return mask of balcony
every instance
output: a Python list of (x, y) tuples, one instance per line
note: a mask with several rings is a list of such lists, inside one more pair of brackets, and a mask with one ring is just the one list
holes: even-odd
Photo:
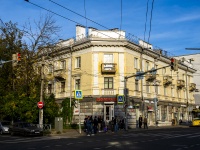
[(101, 72), (104, 73), (115, 74), (116, 70), (116, 63), (102, 63), (101, 66)]
[(181, 88), (185, 87), (185, 81), (183, 80), (177, 80), (177, 88), (179, 89), (183, 89)]
[(101, 95), (116, 95), (116, 89), (102, 89), (101, 91)]
[(168, 76), (164, 76), (163, 79), (163, 85), (166, 86), (170, 86), (168, 85), (172, 84), (172, 76), (166, 75)]
[(64, 80), (65, 78), (65, 70), (61, 69), (59, 70), (55, 70), (54, 75), (55, 78), (59, 80)]
[(189, 86), (189, 91), (191, 92), (196, 90), (196, 84), (194, 83), (190, 83)]
[(156, 74), (146, 74), (145, 79), (147, 80), (145, 81), (152, 82), (156, 79)]

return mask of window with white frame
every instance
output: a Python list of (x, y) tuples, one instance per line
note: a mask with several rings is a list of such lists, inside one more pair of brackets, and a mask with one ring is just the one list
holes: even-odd
[(81, 57), (76, 57), (75, 68), (81, 68)]
[(60, 61), (60, 69), (66, 69), (66, 62), (67, 61), (64, 60)]
[(79, 79), (75, 79), (75, 90), (80, 90), (80, 84), (81, 80)]
[(104, 77), (104, 89), (113, 89), (113, 77)]
[(134, 58), (134, 68), (137, 69), (138, 69), (138, 58)]
[(63, 80), (61, 83), (61, 92), (65, 92), (65, 82)]
[(48, 67), (48, 73), (52, 73), (53, 71), (53, 65), (51, 63)]
[(139, 81), (137, 80), (135, 80), (135, 90), (138, 91), (139, 91)]
[(48, 84), (48, 89), (47, 87), (48, 92), (47, 90), (48, 94), (50, 94), (52, 93), (52, 84)]

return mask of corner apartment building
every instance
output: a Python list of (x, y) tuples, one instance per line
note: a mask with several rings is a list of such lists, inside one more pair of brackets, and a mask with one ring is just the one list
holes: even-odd
[[(174, 119), (186, 121), (186, 120), (190, 119), (190, 111), (189, 107), (195, 107), (195, 105), (193, 93), (196, 88), (193, 82), (193, 74), (196, 70), (180, 63), (178, 66), (178, 71), (172, 71), (170, 67), (170, 57), (166, 55), (163, 51), (154, 49), (152, 45), (141, 40), (131, 40), (126, 38), (126, 33), (117, 29), (107, 30), (99, 30), (92, 28), (88, 28), (88, 35), (86, 35), (86, 28), (77, 24), (76, 29), (76, 38), (61, 41), (56, 44), (54, 48), (49, 49), (48, 55), (53, 58), (44, 58), (50, 62), (46, 64), (45, 75), (48, 80), (48, 84), (45, 90), (47, 94), (54, 93), (57, 101), (59, 103), (66, 98), (70, 98), (74, 101), (74, 90), (82, 90), (83, 98), (80, 102), (80, 114), (82, 121), (86, 115), (101, 116), (108, 121), (112, 119), (112, 117), (116, 116), (121, 119), (125, 117), (125, 109), (123, 104), (118, 104), (117, 95), (124, 95), (124, 77), (133, 75), (139, 72), (144, 72), (158, 68), (157, 72), (144, 74), (143, 79), (133, 77), (128, 79), (127, 85), (128, 91), (128, 98), (132, 107), (129, 108), (127, 114), (129, 127), (135, 128), (139, 115), (148, 116), (149, 125), (154, 125), (157, 120), (159, 125), (171, 125), (171, 120)], [(75, 107), (74, 116), (74, 121), (78, 118), (77, 111)]]

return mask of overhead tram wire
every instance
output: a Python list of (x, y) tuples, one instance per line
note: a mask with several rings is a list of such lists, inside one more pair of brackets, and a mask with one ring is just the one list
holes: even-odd
[(152, 0), (152, 6), (151, 10), (150, 23), (150, 28), (149, 32), (148, 43), (149, 43), (150, 36), (151, 32), (152, 18), (153, 8), (154, 4), (154, 0)]
[(123, 9), (122, 4), (122, 0), (121, 1), (121, 18), (120, 27), (120, 31), (121, 33), (122, 25), (122, 7)]
[[(51, 12), (51, 13), (56, 15), (67, 20), (82, 26), (84, 26), (84, 25), (78, 22), (68, 18), (64, 16), (50, 10), (36, 4), (26, 0), (24, 1), (28, 2), (33, 5), (40, 8), (45, 10)], [(81, 16), (82, 17), (83, 17), (89, 20), (89, 21), (93, 21), (92, 22), (101, 26), (109, 30), (110, 29), (100, 24), (95, 22), (90, 19), (87, 18), (73, 11), (75, 13)], [(114, 38), (97, 30), (94, 30), (97, 32), (108, 37), (112, 39), (119, 40), (116, 38)], [(121, 36), (126, 37), (116, 32), (111, 30), (113, 32)], [(58, 5), (60, 6), (64, 8), (65, 8), (65, 7), (59, 4)], [(125, 42), (121, 41), (119, 41), (123, 43)], [(48, 0), (50, 1), (52, 0)], [(68, 9), (67, 7), (66, 9)]]
[(86, 9), (85, 0), (84, 1), (84, 9), (85, 13), (86, 25), (86, 35), (88, 35), (88, 29), (87, 24), (86, 13)]
[(146, 27), (148, 14), (148, 6), (149, 0), (147, 0), (146, 15), (145, 25), (144, 36), (144, 40), (145, 42), (146, 32)]

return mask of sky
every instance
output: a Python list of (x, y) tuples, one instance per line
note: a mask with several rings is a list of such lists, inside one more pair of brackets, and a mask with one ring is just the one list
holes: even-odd
[[(173, 56), (187, 55), (189, 54), (200, 53), (198, 50), (187, 50), (184, 48), (200, 48), (200, 0), (29, 0), (29, 2), (22, 0), (0, 0), (1, 3), (0, 8), (0, 18), (5, 23), (11, 21), (18, 24), (19, 29), (30, 20), (31, 22), (38, 21), (40, 17), (52, 12), (57, 25), (61, 27), (61, 31), (59, 33), (60, 39), (67, 39), (75, 37), (75, 28), (77, 23), (87, 27), (93, 27), (102, 30), (106, 30), (116, 28), (118, 28), (126, 32), (126, 35), (130, 34), (147, 41), (155, 47), (158, 47), (166, 51)], [(82, 16), (86, 16), (89, 20), (87, 20)], [(60, 4), (58, 6), (54, 3)]]

